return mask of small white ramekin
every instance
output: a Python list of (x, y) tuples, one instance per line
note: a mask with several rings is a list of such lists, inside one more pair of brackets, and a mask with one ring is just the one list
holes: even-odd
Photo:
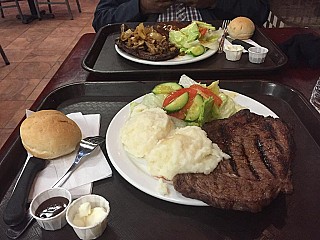
[(226, 55), (226, 59), (230, 61), (236, 61), (240, 60), (242, 54), (244, 49), (244, 47), (240, 45), (227, 45), (224, 47), (224, 51)]
[[(79, 238), (84, 240), (91, 239), (95, 239), (102, 235), (107, 226), (107, 217), (110, 211), (110, 209), (109, 202), (104, 198), (101, 196), (92, 194), (90, 195), (86, 195), (79, 198), (73, 202), (71, 204), (68, 208), (67, 210), (66, 217), (68, 223), (74, 230)], [(80, 227), (73, 224), (73, 220), (78, 211), (81, 204), (85, 203), (86, 202), (90, 202), (92, 208), (97, 207), (102, 207), (106, 210), (107, 214), (107, 216), (100, 222), (93, 226), (85, 227)]]
[[(68, 207), (71, 203), (72, 202), (72, 198), (71, 194), (67, 189), (61, 188), (53, 188), (44, 191), (38, 194), (32, 201), (30, 207), (30, 212), (33, 217), (43, 229), (52, 231), (60, 229), (65, 226), (67, 222), (66, 219), (66, 212)], [(66, 208), (60, 213), (52, 217), (48, 218), (41, 218), (37, 216), (36, 215), (36, 211), (40, 205), (41, 204), (47, 200), (54, 197), (62, 197), (67, 198), (69, 202)]]
[(267, 54), (268, 53), (268, 49), (264, 47), (251, 47), (248, 49), (249, 55), (249, 61), (252, 63), (259, 64), (264, 62)]

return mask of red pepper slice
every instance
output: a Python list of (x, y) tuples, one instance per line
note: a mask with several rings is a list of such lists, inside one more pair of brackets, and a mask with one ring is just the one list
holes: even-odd
[(198, 84), (194, 84), (189, 87), (190, 89), (194, 89), (197, 90), (199, 94), (205, 98), (207, 98), (212, 97), (216, 105), (221, 106), (222, 102), (221, 98), (215, 94), (207, 88), (202, 86)]

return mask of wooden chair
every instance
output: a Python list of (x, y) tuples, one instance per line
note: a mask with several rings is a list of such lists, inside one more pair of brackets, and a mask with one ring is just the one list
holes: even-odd
[(12, 8), (16, 7), (18, 10), (19, 16), (20, 14), (20, 18), (24, 23), (24, 19), (21, 8), (20, 7), (18, 0), (0, 0), (0, 13), (2, 18), (5, 18), (3, 9), (8, 8)]
[[(59, 1), (61, 2), (53, 1), (49, 0), (43, 1), (34, 0), (34, 3), (36, 7), (37, 13), (39, 20), (41, 20), (41, 16), (40, 12), (39, 7), (40, 4), (44, 4), (48, 5), (49, 11), (51, 14), (52, 12), (52, 10), (51, 5), (58, 4), (66, 4), (68, 12), (70, 16), (70, 19), (73, 20), (73, 16), (69, 2), (69, 0)], [(76, 0), (76, 2), (79, 13), (81, 13), (81, 9), (79, 0)]]
[(0, 46), (0, 53), (6, 65), (9, 65), (10, 63), (1, 45)]

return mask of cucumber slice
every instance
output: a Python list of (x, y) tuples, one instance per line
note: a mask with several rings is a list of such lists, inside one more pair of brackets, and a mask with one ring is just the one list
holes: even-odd
[(186, 92), (184, 93), (171, 102), (171, 103), (164, 107), (164, 110), (170, 113), (170, 112), (174, 112), (178, 111), (184, 107), (187, 103), (189, 99), (189, 94), (190, 93)]
[(205, 52), (205, 47), (201, 45), (197, 45), (192, 47), (188, 50), (189, 53), (195, 57), (201, 55)]
[(155, 94), (168, 94), (174, 91), (178, 90), (182, 88), (182, 86), (177, 83), (173, 82), (165, 82), (167, 83), (162, 83), (155, 86), (152, 91)]
[(185, 119), (187, 121), (194, 121), (198, 119), (200, 115), (202, 104), (203, 106), (203, 99), (201, 95), (197, 94), (195, 97), (191, 106), (187, 112)]

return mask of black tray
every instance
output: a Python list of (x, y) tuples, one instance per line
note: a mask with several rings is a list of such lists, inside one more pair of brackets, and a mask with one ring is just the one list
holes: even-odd
[[(292, 195), (281, 195), (260, 213), (255, 214), (233, 211), (226, 211), (210, 207), (197, 207), (180, 205), (157, 199), (142, 192), (131, 185), (119, 175), (113, 167), (113, 177), (94, 183), (93, 193), (102, 195), (110, 201), (111, 211), (108, 220), (108, 226), (101, 239), (242, 239), (318, 239), (320, 235), (319, 221), (320, 211), (320, 183), (319, 179), (320, 173), (320, 132), (315, 130), (320, 129), (320, 116), (307, 101), (296, 91), (287, 87), (275, 83), (257, 80), (246, 80), (228, 81), (220, 82), (222, 88), (236, 91), (251, 97), (261, 102), (267, 106), (283, 119), (293, 126), (295, 140), (297, 148), (292, 168), (293, 176), (294, 191)], [(109, 123), (115, 114), (128, 102), (150, 91), (158, 82), (108, 82), (72, 84), (61, 88), (51, 93), (42, 103), (37, 110), (44, 109), (58, 109), (66, 113), (81, 111), (83, 114), (96, 113), (101, 113), (101, 135), (105, 135)], [(36, 222), (20, 239), (78, 239), (71, 227), (67, 225), (61, 230), (52, 232), (41, 229)], [(19, 137), (2, 161), (8, 161), (13, 165), (18, 161), (24, 161), (25, 153)], [(2, 214), (15, 182), (11, 182), (11, 186), (1, 203), (0, 210)], [(5, 239), (6, 225), (0, 217), (0, 239)], [(4, 173), (0, 167), (0, 174)], [(106, 150), (104, 146), (103, 150), (106, 155)], [(8, 189), (0, 189), (1, 192)]]
[[(236, 76), (258, 74), (262, 74), (268, 72), (272, 72), (282, 67), (287, 61), (286, 55), (282, 53), (280, 49), (257, 28), (252, 38), (257, 43), (269, 49), (265, 62), (261, 64), (254, 64), (249, 62), (247, 53), (243, 54), (240, 61), (232, 62), (225, 59), (225, 53), (219, 54), (217, 53), (207, 59), (197, 62), (183, 65), (169, 66), (151, 66), (133, 62), (122, 57), (115, 51), (115, 39), (119, 36), (120, 30), (120, 24), (112, 24), (104, 27), (98, 32), (92, 45), (83, 60), (82, 67), (97, 77), (103, 77), (107, 80), (122, 80), (126, 79), (139, 80), (161, 80), (169, 77), (176, 78), (183, 74), (185, 74), (196, 79), (208, 79), (208, 75), (212, 77), (225, 76)], [(222, 21), (216, 21), (211, 23), (217, 27), (221, 26)], [(127, 25), (133, 28), (138, 23), (128, 23)], [(153, 23), (144, 23), (146, 25)]]

